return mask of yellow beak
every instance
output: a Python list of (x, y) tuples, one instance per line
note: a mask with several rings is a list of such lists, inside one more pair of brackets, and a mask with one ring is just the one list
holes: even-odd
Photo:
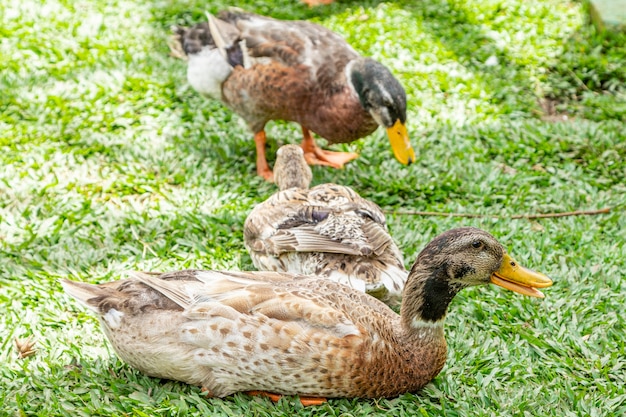
[(393, 126), (387, 128), (387, 133), (395, 156), (398, 161), (403, 164), (408, 165), (416, 160), (414, 151), (411, 145), (406, 127), (402, 122), (398, 119)]
[(544, 298), (544, 294), (536, 289), (548, 287), (552, 285), (552, 281), (544, 274), (522, 267), (512, 258), (507, 254), (505, 254), (500, 267), (498, 271), (494, 272), (491, 277), (491, 282), (494, 284), (521, 294), (540, 298)]

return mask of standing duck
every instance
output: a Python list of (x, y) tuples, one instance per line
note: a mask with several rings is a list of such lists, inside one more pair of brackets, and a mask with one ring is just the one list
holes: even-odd
[(349, 187), (328, 183), (309, 188), (312, 176), (311, 171), (305, 160), (302, 149), (296, 145), (284, 145), (278, 150), (274, 171), (274, 179), (280, 190), (264, 202), (256, 206), (246, 219), (244, 226), (244, 241), (256, 268), (260, 270), (289, 272), (324, 277), (368, 293), (392, 305), (398, 302), (408, 274), (403, 263), (402, 254), (388, 233), (384, 214), (378, 205), (361, 197)]
[[(526, 295), (544, 297), (537, 289), (553, 284), (545, 275), (524, 268), (514, 261), (495, 238), (480, 229), (459, 227), (439, 235), (422, 250), (411, 270), (404, 290), (400, 316), (382, 302), (352, 288), (329, 280), (285, 273), (253, 272), (185, 271), (161, 274), (133, 272), (130, 278), (98, 285), (62, 280), (65, 291), (83, 303), (97, 314), (105, 333), (119, 356), (133, 367), (151, 376), (182, 381), (203, 387), (209, 396), (223, 397), (241, 391), (260, 391), (281, 394), (319, 397), (355, 397), (368, 398), (391, 397), (420, 389), (440, 372), (446, 359), (446, 344), (443, 326), (449, 303), (462, 288), (492, 283)], [(309, 397), (307, 404), (319, 402)]]
[(244, 119), (254, 134), (257, 153), (257, 173), (268, 180), (272, 180), (272, 172), (267, 162), (265, 152), (266, 137), (264, 127), (269, 120), (293, 121), (301, 125), (303, 136), (302, 146), (307, 163), (325, 165), (340, 168), (347, 162), (357, 157), (354, 153), (332, 152), (323, 150), (316, 145), (311, 133), (316, 133), (331, 143), (346, 143), (370, 135), (380, 124), (386, 129), (396, 158), (405, 165), (415, 161), (415, 155), (410, 143), (406, 127), (406, 95), (403, 88), (386, 67), (373, 59), (362, 57), (337, 34), (319, 25), (304, 21), (284, 21), (235, 10), (220, 12), (218, 19), (209, 14), (209, 21), (190, 28), (176, 27), (171, 47), (174, 55), (188, 59), (188, 80), (191, 86), (202, 95), (221, 101)]

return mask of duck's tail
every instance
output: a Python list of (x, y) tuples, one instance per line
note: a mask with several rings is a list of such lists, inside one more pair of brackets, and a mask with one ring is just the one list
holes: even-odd
[(184, 39), (188, 30), (189, 29), (181, 26), (172, 26), (172, 30), (173, 34), (169, 37), (168, 41), (168, 45), (170, 49), (170, 56), (183, 60), (188, 61), (188, 56), (184, 48)]
[(94, 312), (99, 313), (97, 304), (89, 301), (96, 299), (105, 295), (106, 291), (105, 289), (97, 285), (73, 281), (66, 279), (62, 279), (60, 282), (65, 292), (79, 301)]
[(227, 60), (232, 67), (239, 65), (249, 69), (250, 65), (250, 57), (246, 46), (246, 42), (240, 38), (241, 33), (233, 23), (217, 18), (209, 13), (206, 13), (208, 26), (210, 34), (216, 46), (223, 58)]
[(189, 28), (181, 26), (172, 26), (173, 35), (169, 39), (168, 44), (170, 51), (170, 55), (178, 59), (188, 60), (190, 55), (198, 54), (204, 49), (217, 50), (222, 57), (233, 67), (239, 65), (249, 68), (250, 58), (244, 42), (241, 41), (240, 37), (241, 33), (234, 23), (217, 18), (207, 12), (207, 22), (203, 22)]

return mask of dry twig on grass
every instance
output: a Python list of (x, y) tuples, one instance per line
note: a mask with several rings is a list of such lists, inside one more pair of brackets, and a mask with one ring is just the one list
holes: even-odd
[(567, 212), (546, 213), (536, 214), (519, 214), (507, 216), (505, 215), (478, 214), (472, 213), (450, 213), (442, 212), (420, 211), (406, 211), (402, 210), (394, 211), (385, 210), (385, 214), (402, 215), (429, 216), (456, 217), (471, 218), (485, 218), (508, 219), (530, 219), (551, 218), (575, 216), (592, 215), (606, 214), (610, 212), (610, 208), (603, 208), (596, 210), (582, 210)]

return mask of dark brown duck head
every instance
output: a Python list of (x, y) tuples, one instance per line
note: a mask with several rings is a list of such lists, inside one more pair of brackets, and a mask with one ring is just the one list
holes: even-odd
[(347, 69), (350, 81), (357, 94), (364, 109), (369, 112), (376, 122), (386, 129), (395, 157), (400, 162), (406, 165), (415, 162), (415, 154), (410, 142), (406, 126), (406, 109), (407, 103), (405, 90), (399, 82), (384, 65), (370, 58), (359, 58), (349, 63)]
[(438, 236), (423, 249), (412, 268), (403, 294), (402, 315), (403, 325), (408, 329), (437, 324), (443, 321), (450, 301), (463, 288), (491, 283), (525, 295), (543, 298), (543, 294), (537, 288), (551, 287), (552, 281), (545, 275), (523, 267), (507, 254), (503, 246), (491, 234), (476, 228), (466, 227), (449, 230)]

